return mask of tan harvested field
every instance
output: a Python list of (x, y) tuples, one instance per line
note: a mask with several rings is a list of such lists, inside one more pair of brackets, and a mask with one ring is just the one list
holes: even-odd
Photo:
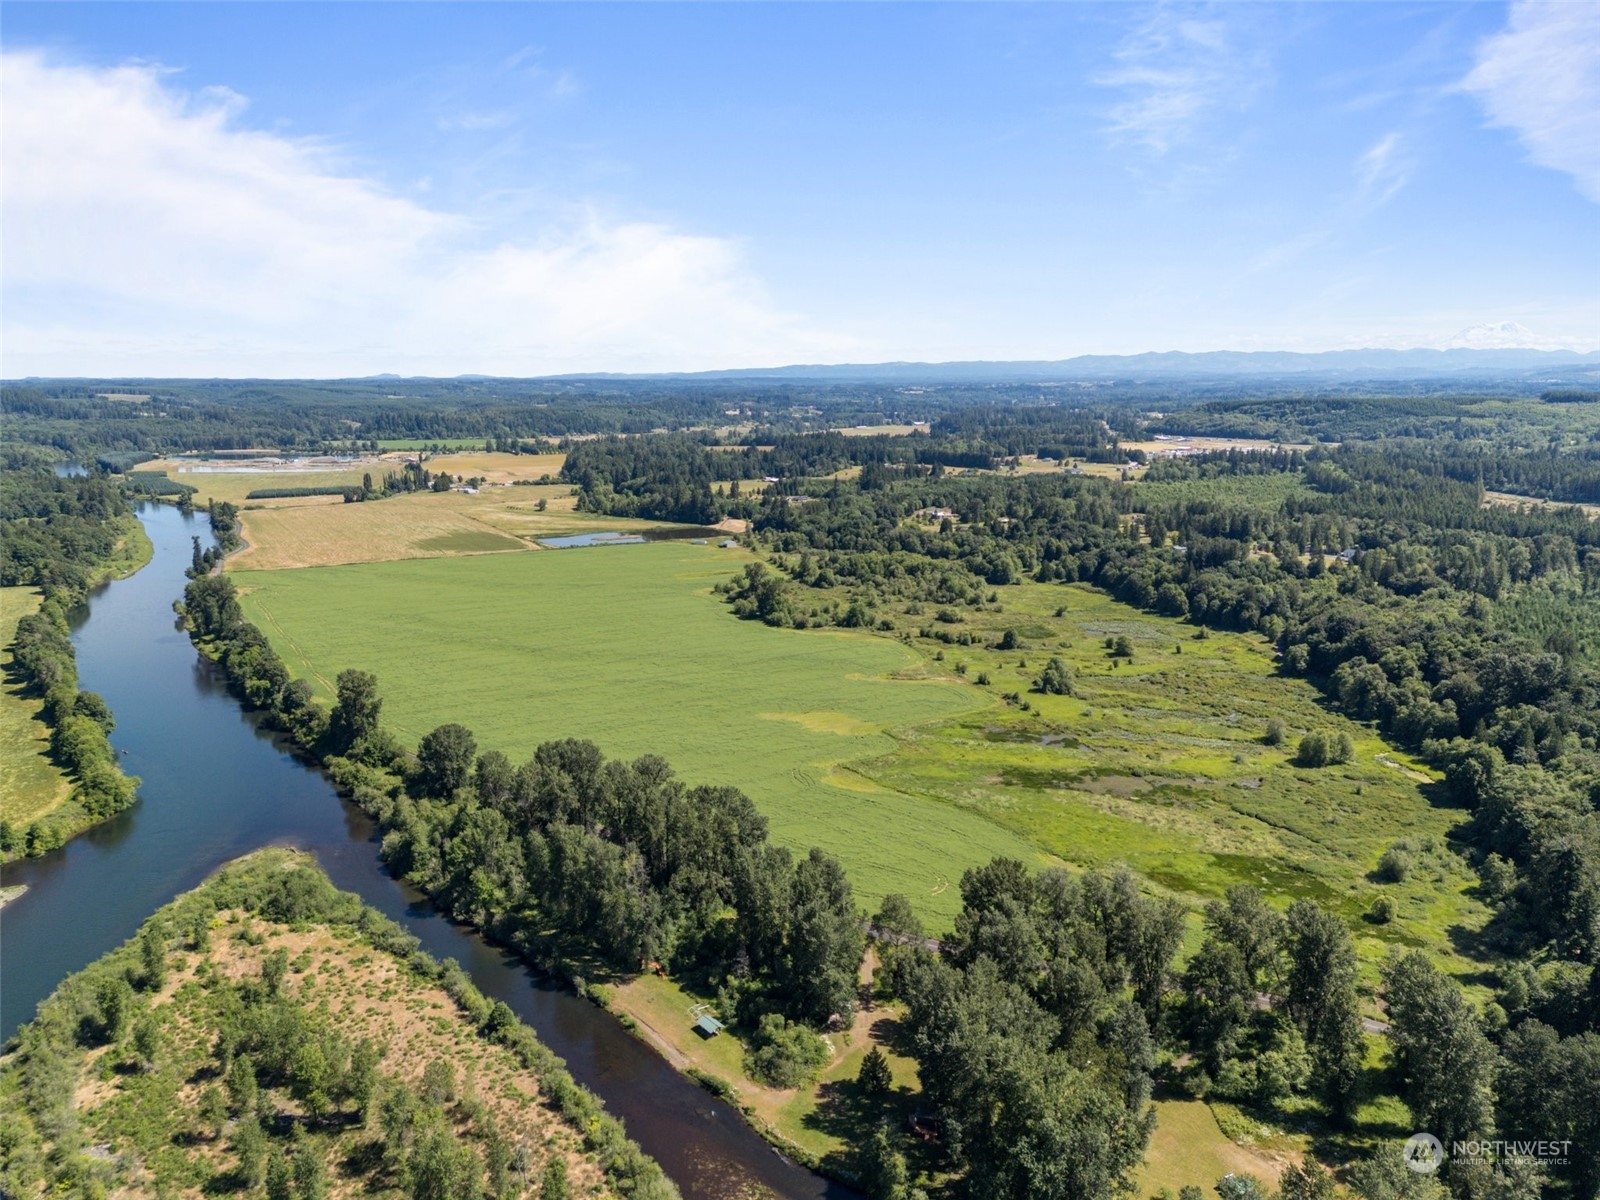
[(553, 479), (558, 475), (565, 461), (565, 454), (516, 455), (478, 451), (461, 451), (430, 456), (425, 465), (433, 472), (446, 472), (456, 477), (480, 477), (492, 483), (507, 483), (517, 480), (537, 480), (547, 475)]
[[(340, 496), (246, 499), (249, 492), (260, 489), (287, 488), (347, 487), (360, 485), (369, 473), (378, 484), (386, 473), (400, 471), (407, 460), (418, 456), (413, 452), (393, 451), (370, 456), (336, 469), (306, 469), (284, 465), (252, 470), (253, 460), (262, 454), (217, 456), (203, 460), (188, 458), (167, 458), (139, 464), (138, 471), (158, 471), (198, 489), (197, 502), (203, 504), (210, 499), (273, 508), (342, 504)], [(425, 464), (430, 471), (447, 473), (454, 477), (480, 477), (493, 485), (557, 475), (564, 463), (565, 455), (518, 455), (491, 453), (476, 450), (426, 456)]]
[[(563, 484), (492, 488), (475, 495), (460, 493), (418, 493), (363, 503), (306, 504), (245, 510), (240, 514), (247, 547), (229, 559), (229, 570), (269, 570), (534, 550), (538, 539), (597, 531), (640, 531), (660, 527), (658, 523), (575, 512), (571, 487)], [(545, 512), (537, 510), (540, 499), (546, 502)]]
[(1484, 507), (1575, 508), (1580, 510), (1592, 520), (1600, 516), (1600, 505), (1591, 504), (1555, 502), (1544, 499), (1503, 492), (1485, 491)]
[(241, 513), (247, 547), (229, 560), (230, 569), (274, 569), (383, 561), (395, 559), (527, 549), (523, 543), (464, 514), (459, 501), (473, 499), (457, 494), (420, 493), (365, 503), (269, 508)]
[(906, 436), (918, 431), (925, 432), (929, 429), (926, 424), (883, 424), (881, 425), (844, 427), (835, 430), (845, 436), (857, 437), (880, 436)]

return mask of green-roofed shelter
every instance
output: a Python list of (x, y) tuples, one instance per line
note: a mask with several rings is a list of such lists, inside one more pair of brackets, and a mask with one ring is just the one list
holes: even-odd
[(724, 1023), (706, 1013), (700, 1016), (695, 1022), (694, 1027), (701, 1035), (707, 1038), (715, 1037), (725, 1028)]

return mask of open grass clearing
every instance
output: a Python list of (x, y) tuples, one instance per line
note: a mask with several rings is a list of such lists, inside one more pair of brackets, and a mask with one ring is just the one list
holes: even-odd
[(1210, 1106), (1203, 1101), (1188, 1099), (1162, 1099), (1156, 1101), (1158, 1125), (1147, 1148), (1145, 1163), (1134, 1175), (1136, 1197), (1153, 1196), (1165, 1188), (1175, 1195), (1184, 1185), (1196, 1185), (1209, 1195), (1217, 1181), (1227, 1174), (1251, 1174), (1270, 1187), (1275, 1187), (1284, 1168), (1304, 1156), (1287, 1151), (1240, 1145), (1223, 1133)]
[(929, 427), (925, 421), (920, 423), (898, 423), (871, 425), (861, 425), (838, 428), (834, 431), (848, 437), (905, 436), (918, 432), (927, 432)]
[(565, 462), (565, 454), (519, 455), (465, 449), (444, 454), (430, 454), (424, 465), (433, 472), (445, 472), (455, 477), (479, 477), (493, 483), (504, 483), (519, 480), (538, 480), (546, 476), (553, 480), (558, 476)]
[(230, 561), (230, 569), (248, 568), (275, 569), (461, 553), (524, 550), (525, 544), (466, 516), (452, 494), (417, 493), (375, 502), (272, 508), (242, 513), (243, 530), (247, 546)]
[[(1372, 730), (1328, 709), (1310, 683), (1278, 675), (1267, 640), (1253, 635), (1200, 632), (1186, 623), (1139, 612), (1087, 587), (1026, 584), (996, 589), (1001, 611), (971, 612), (959, 627), (981, 635), (982, 645), (948, 646), (917, 638), (924, 652), (945, 654), (940, 670), (965, 666), (967, 686), (987, 673), (990, 693), (1018, 692), (1033, 710), (1008, 707), (906, 732), (896, 753), (854, 768), (884, 787), (968, 808), (1014, 831), (1044, 851), (1089, 869), (1128, 865), (1154, 885), (1197, 907), (1237, 883), (1252, 884), (1283, 904), (1296, 897), (1313, 898), (1347, 919), (1370, 974), (1391, 947), (1425, 946), (1458, 975), (1481, 969), (1458, 950), (1458, 937), (1482, 927), (1489, 913), (1472, 895), (1476, 880), (1445, 845), (1465, 812), (1433, 803), (1437, 791), (1420, 763), (1383, 742)], [(1311, 771), (1291, 762), (1299, 737), (1314, 730), (1349, 733), (1357, 751), (1350, 763)], [(1384, 849), (1403, 837), (1432, 842), (1436, 851), (1402, 884), (1380, 884), (1371, 876)], [(1076, 678), (1075, 696), (1041, 696), (1028, 690), (1052, 655), (1067, 661)], [(1366, 917), (1379, 895), (1395, 899), (1399, 916), (1384, 926)], [(1133, 660), (1112, 658), (1103, 641), (1122, 635), (1133, 642)], [(1285, 725), (1284, 745), (1266, 745), (1266, 726), (1274, 717)], [(1009, 628), (1022, 639), (1016, 651), (991, 649)], [(930, 618), (900, 615), (901, 628), (916, 630)]]
[[(312, 680), (326, 696), (338, 671), (351, 666), (376, 672), (385, 697), (383, 720), (411, 745), (439, 723), (459, 722), (474, 730), (480, 745), (525, 759), (542, 740), (589, 737), (610, 756), (662, 755), (688, 782), (736, 785), (768, 815), (774, 840), (799, 852), (817, 844), (844, 862), (861, 903), (873, 908), (886, 892), (905, 892), (933, 925), (946, 929), (959, 909), (960, 872), (1002, 853), (1041, 865), (1046, 859), (1021, 836), (960, 805), (926, 800), (873, 782), (854, 771), (854, 764), (888, 755), (923, 725), (997, 705), (982, 694), (952, 681), (925, 680), (927, 662), (908, 647), (884, 638), (844, 631), (804, 635), (732, 619), (709, 589), (749, 561), (746, 552), (677, 542), (373, 564), (314, 571), (237, 571), (246, 613), (270, 638), (293, 672)], [(400, 509), (404, 500), (346, 508)]]
[(1551, 509), (1574, 508), (1580, 510), (1591, 520), (1600, 517), (1600, 505), (1593, 504), (1553, 501), (1537, 497), (1498, 491), (1485, 491), (1483, 501), (1484, 507), (1504, 507), (1516, 509)]
[(19, 620), (39, 608), (40, 596), (36, 589), (21, 587), (0, 588), (0, 647), (0, 670), (5, 674), (0, 686), (0, 818), (19, 828), (56, 809), (67, 800), (71, 789), (70, 781), (52, 762), (49, 755), (50, 729), (39, 716), (43, 705), (37, 698), (25, 694), (22, 686), (12, 678), (12, 659), (10, 648)]
[[(688, 779), (743, 787), (770, 818), (775, 839), (797, 849), (819, 844), (844, 861), (864, 901), (902, 891), (939, 927), (958, 910), (960, 870), (997, 854), (1104, 869), (1123, 864), (1197, 908), (1238, 882), (1260, 887), (1280, 903), (1308, 896), (1348, 920), (1369, 974), (1391, 947), (1426, 946), (1460, 975), (1479, 968), (1457, 946), (1488, 918), (1467, 871), (1444, 847), (1464, 813), (1432, 804), (1421, 765), (1326, 707), (1308, 682), (1279, 677), (1265, 639), (1230, 633), (1197, 638), (1194, 626), (1138, 612), (1088, 588), (1026, 584), (997, 591), (1002, 610), (968, 614), (984, 644), (949, 648), (918, 638), (913, 651), (890, 637), (840, 631), (785, 631), (733, 620), (707, 590), (747, 560), (743, 550), (660, 544), (319, 572), (239, 573), (247, 609), (291, 665), (323, 687), (346, 665), (374, 670), (386, 687), (385, 718), (412, 744), (437, 723), (460, 721), (515, 758), (551, 736), (590, 736), (609, 754), (661, 753)], [(1349, 733), (1357, 749), (1352, 763), (1311, 771), (1292, 765), (1294, 743), (1312, 729)], [(1379, 884), (1371, 875), (1384, 849), (1405, 837), (1436, 847), (1404, 884)], [(1052, 653), (1074, 667), (1078, 695), (1046, 698), (1027, 691)], [(1399, 915), (1383, 926), (1366, 919), (1380, 895), (1395, 899)], [(1127, 635), (1136, 647), (1132, 662), (1107, 655), (1104, 638)], [(1023, 638), (1017, 651), (989, 649), (1009, 627)], [(1286, 724), (1286, 745), (1264, 744), (1271, 718)], [(1025, 695), (1033, 712), (998, 703), (1002, 691)], [(898, 615), (908, 633), (929, 618)]]

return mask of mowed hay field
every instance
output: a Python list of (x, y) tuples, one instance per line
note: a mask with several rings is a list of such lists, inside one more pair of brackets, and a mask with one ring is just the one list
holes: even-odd
[(495, 488), (478, 494), (421, 492), (365, 503), (299, 504), (245, 510), (240, 515), (247, 547), (228, 560), (228, 570), (268, 570), (532, 550), (542, 538), (602, 531), (643, 532), (664, 527), (658, 523), (575, 512), (571, 487), (563, 484)]
[(50, 730), (39, 717), (41, 704), (10, 678), (11, 656), (9, 649), (21, 618), (39, 609), (40, 595), (35, 589), (23, 587), (0, 588), (0, 644), (8, 648), (0, 656), (0, 670), (6, 675), (0, 686), (0, 818), (20, 828), (57, 807), (69, 797), (71, 784), (49, 759)]
[(1027, 841), (973, 811), (874, 785), (847, 765), (895, 752), (892, 733), (994, 705), (989, 697), (956, 682), (928, 680), (927, 661), (894, 641), (855, 632), (799, 633), (736, 620), (709, 590), (749, 560), (745, 552), (678, 542), (235, 574), (247, 616), (267, 634), (294, 673), (312, 679), (326, 696), (339, 669), (356, 666), (379, 675), (386, 723), (411, 745), (438, 723), (459, 722), (474, 730), (480, 745), (525, 759), (541, 740), (587, 737), (612, 756), (662, 755), (686, 781), (734, 785), (746, 791), (769, 818), (774, 839), (797, 850), (818, 844), (845, 863), (862, 903), (873, 907), (885, 892), (905, 892), (933, 925), (947, 929), (958, 909), (960, 872), (1002, 853), (1039, 865), (1046, 861)]
[(465, 515), (451, 494), (417, 493), (384, 500), (363, 503), (269, 508), (241, 513), (246, 547), (230, 560), (229, 569), (277, 569), (471, 553), (526, 550), (526, 544)]

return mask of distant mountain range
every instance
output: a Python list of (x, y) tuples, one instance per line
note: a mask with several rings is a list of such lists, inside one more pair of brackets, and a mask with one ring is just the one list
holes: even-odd
[[(1600, 351), (1583, 352), (1507, 347), (1397, 350), (1363, 349), (1307, 353), (1272, 351), (1153, 352), (1134, 355), (1087, 355), (1059, 360), (1022, 361), (902, 362), (827, 365), (817, 364), (636, 376), (632, 378), (756, 380), (821, 380), (845, 382), (988, 382), (1127, 381), (1205, 377), (1242, 377), (1323, 376), (1376, 379), (1521, 374), (1552, 368), (1592, 367), (1600, 372)], [(616, 377), (591, 374), (561, 376), (566, 379)]]
[[(1510, 322), (1464, 329), (1447, 349), (1357, 349), (1309, 353), (1278, 351), (1149, 352), (1131, 355), (1084, 355), (1060, 360), (915, 362), (847, 364), (809, 364), (687, 372), (577, 372), (540, 376), (496, 376), (474, 373), (451, 377), (457, 382), (512, 383), (536, 381), (630, 380), (635, 381), (801, 381), (892, 384), (1088, 383), (1170, 383), (1184, 380), (1325, 381), (1331, 384), (1396, 381), (1453, 380), (1469, 384), (1477, 378), (1542, 383), (1548, 371), (1551, 384), (1590, 387), (1600, 378), (1600, 351), (1531, 348), (1526, 340), (1537, 340), (1524, 327)], [(374, 383), (424, 383), (439, 378), (381, 373), (342, 381)], [(17, 382), (45, 382), (45, 377), (31, 377)], [(127, 377), (114, 382), (139, 382)]]

